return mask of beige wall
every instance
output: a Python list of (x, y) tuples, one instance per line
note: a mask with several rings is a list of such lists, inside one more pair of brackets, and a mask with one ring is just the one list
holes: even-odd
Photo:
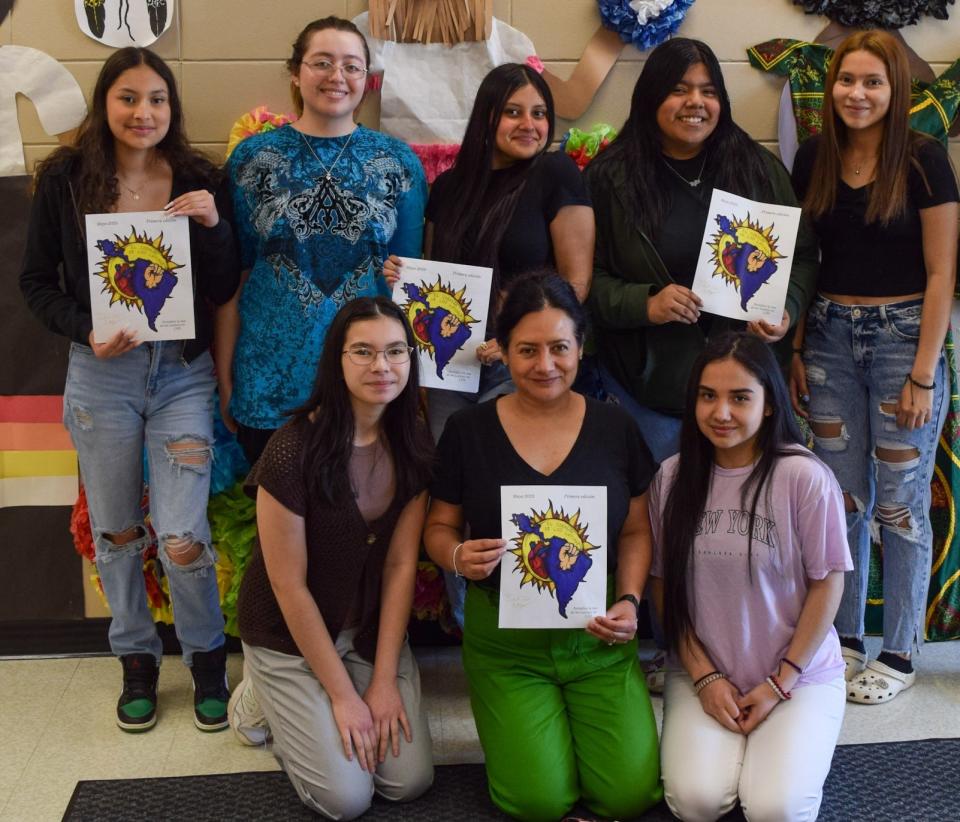
[[(169, 30), (155, 45), (156, 51), (173, 63), (181, 83), (189, 133), (196, 144), (221, 156), (231, 124), (240, 114), (262, 103), (276, 111), (291, 110), (282, 65), (292, 40), (306, 21), (332, 13), (350, 17), (368, 8), (365, 0), (278, 0), (272, 4), (256, 0), (178, 0), (177, 14)], [(720, 56), (733, 101), (735, 117), (756, 139), (775, 147), (779, 80), (749, 67), (744, 51), (749, 46), (780, 35), (811, 39), (827, 22), (824, 18), (806, 15), (788, 0), (697, 0), (680, 29), (681, 34), (706, 40)], [(20, 0), (0, 29), (0, 44), (28, 45), (45, 51), (65, 63), (88, 95), (100, 64), (111, 50), (82, 35), (74, 19), (72, 0)], [(494, 0), (495, 14), (531, 37), (541, 58), (560, 76), (568, 76), (599, 21), (595, 0)], [(598, 121), (620, 125), (627, 112), (631, 90), (644, 55), (628, 46), (585, 115), (575, 124), (586, 127)], [(950, 21), (929, 20), (904, 30), (905, 39), (939, 73), (960, 54), (960, 6), (951, 6)], [(55, 143), (43, 130), (30, 102), (21, 98), (18, 105), (28, 168)], [(376, 105), (365, 104), (360, 120), (376, 127)], [(951, 141), (951, 154), (960, 168), (960, 140)], [(571, 123), (561, 121), (557, 132), (562, 133)]]

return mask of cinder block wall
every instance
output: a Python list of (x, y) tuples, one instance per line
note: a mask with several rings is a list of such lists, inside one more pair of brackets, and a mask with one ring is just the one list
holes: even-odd
[[(307, 21), (330, 14), (352, 17), (367, 8), (367, 0), (281, 0), (272, 4), (256, 0), (178, 0), (177, 14), (169, 30), (153, 47), (174, 66), (181, 85), (189, 133), (195, 144), (222, 158), (230, 126), (240, 114), (260, 104), (279, 112), (291, 110), (283, 64), (293, 38)], [(696, 0), (678, 33), (708, 41), (720, 58), (733, 101), (735, 117), (757, 140), (776, 148), (776, 113), (782, 81), (748, 66), (745, 48), (778, 35), (811, 40), (828, 22), (826, 18), (806, 15), (788, 0)], [(73, 17), (73, 3), (68, 0), (20, 0), (0, 29), (0, 44), (35, 46), (63, 62), (89, 95), (100, 64), (111, 51), (82, 34)], [(599, 21), (596, 0), (494, 0), (495, 15), (528, 34), (544, 62), (560, 76), (568, 76)], [(628, 110), (631, 90), (642, 65), (643, 54), (628, 46), (588, 110), (575, 125), (587, 127), (598, 121), (620, 126)], [(960, 7), (950, 6), (950, 21), (927, 20), (903, 31), (908, 43), (940, 74), (960, 53)], [(44, 133), (32, 105), (21, 97), (18, 107), (28, 169), (54, 145), (55, 140)], [(379, 114), (373, 100), (362, 108), (361, 121), (375, 128)], [(953, 161), (960, 167), (960, 139), (951, 141)], [(558, 134), (573, 124), (561, 121)]]

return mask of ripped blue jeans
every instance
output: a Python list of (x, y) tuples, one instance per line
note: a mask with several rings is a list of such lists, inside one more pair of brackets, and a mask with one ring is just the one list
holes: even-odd
[[(188, 666), (194, 652), (214, 650), (225, 642), (209, 526), (206, 516), (212, 455), (212, 400), (215, 381), (212, 360), (208, 351), (187, 365), (180, 358), (180, 343), (146, 343), (116, 358), (99, 360), (88, 346), (72, 343), (64, 395), (64, 421), (78, 453), (81, 476), (87, 496), (98, 570), (112, 617), (109, 634), (113, 654), (151, 653), (160, 661), (163, 649), (148, 606), (141, 557), (150, 542), (141, 506), (143, 483), (143, 453), (146, 445), (149, 474), (151, 523), (158, 537), (158, 555), (168, 579), (177, 633)], [(119, 545), (116, 536), (136, 529), (137, 536)]]
[[(942, 352), (936, 367), (931, 421), (915, 431), (897, 427), (894, 409), (914, 361), (919, 336), (922, 299), (875, 306), (845, 306), (817, 296), (808, 314), (804, 357), (810, 400), (809, 409), (816, 453), (833, 471), (843, 491), (852, 498), (857, 510), (847, 514), (848, 539), (855, 570), (846, 573), (844, 593), (834, 624), (841, 636), (863, 638), (871, 535), (883, 545), (883, 650), (908, 654), (923, 641), (923, 622), (930, 576), (932, 541), (930, 517), (930, 488), (938, 439), (948, 407), (944, 393), (948, 385), (945, 359)], [(900, 451), (905, 459), (890, 459)]]

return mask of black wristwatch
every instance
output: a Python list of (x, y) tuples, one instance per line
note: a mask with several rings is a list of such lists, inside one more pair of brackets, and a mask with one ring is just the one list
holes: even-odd
[(628, 593), (619, 597), (616, 602), (624, 601), (628, 601), (632, 603), (636, 609), (638, 622), (639, 621), (640, 603), (636, 596), (632, 594)]

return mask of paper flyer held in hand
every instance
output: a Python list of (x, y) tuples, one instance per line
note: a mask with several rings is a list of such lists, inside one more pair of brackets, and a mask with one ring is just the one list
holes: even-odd
[(607, 502), (605, 486), (501, 486), (501, 517), (503, 538), (507, 540), (507, 550), (501, 559), (499, 628), (584, 628), (593, 617), (606, 614), (607, 554)]
[(107, 342), (123, 328), (133, 331), (136, 339), (143, 342), (191, 339), (195, 338), (193, 292), (188, 220), (185, 216), (172, 217), (161, 211), (86, 215), (86, 240), (94, 340), (99, 343)]
[(714, 188), (692, 289), (703, 301), (702, 310), (743, 321), (762, 320), (774, 325), (781, 325), (801, 214), (801, 208), (758, 202)]
[(419, 359), (421, 386), (475, 393), (479, 387), (481, 364), (476, 354), (477, 347), (485, 340), (493, 269), (407, 258), (401, 258), (400, 278), (394, 285), (393, 300), (401, 306), (412, 327)]

